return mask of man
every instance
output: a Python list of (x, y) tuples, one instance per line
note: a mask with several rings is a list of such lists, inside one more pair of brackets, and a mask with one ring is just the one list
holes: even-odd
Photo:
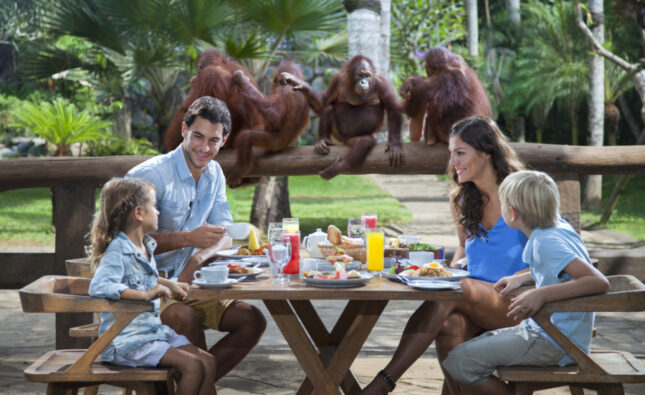
[[(232, 240), (225, 233), (225, 226), (231, 223), (232, 219), (225, 192), (226, 181), (219, 164), (212, 160), (226, 140), (231, 130), (231, 120), (229, 111), (223, 102), (210, 96), (205, 96), (196, 100), (189, 108), (184, 118), (181, 133), (184, 141), (174, 151), (149, 159), (130, 170), (125, 176), (145, 179), (155, 184), (159, 216), (157, 233), (152, 235), (159, 244), (155, 252), (158, 270), (168, 272), (168, 278), (184, 282), (192, 282), (193, 272), (198, 269), (220, 249), (230, 248)], [(178, 301), (169, 300), (161, 305), (161, 321), (188, 338), (194, 345), (207, 349), (203, 329), (210, 328), (229, 333), (213, 346), (209, 351), (216, 359), (216, 381), (238, 364), (258, 342), (266, 326), (266, 322), (260, 310), (246, 303), (233, 300)]]

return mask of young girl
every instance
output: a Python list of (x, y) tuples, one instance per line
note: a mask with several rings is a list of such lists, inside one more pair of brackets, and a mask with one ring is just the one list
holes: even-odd
[[(181, 374), (176, 390), (177, 394), (198, 394), (203, 395), (215, 393), (214, 376), (216, 361), (212, 355), (192, 345), (183, 335), (179, 335), (166, 325), (162, 325), (159, 317), (160, 297), (171, 297), (173, 293), (183, 298), (187, 297), (188, 284), (174, 282), (159, 277), (153, 254), (156, 242), (145, 234), (156, 231), (158, 212), (155, 207), (155, 189), (149, 182), (139, 179), (114, 178), (104, 185), (100, 199), (100, 210), (95, 217), (90, 234), (92, 247), (91, 258), (94, 275), (89, 288), (89, 296), (131, 300), (154, 301), (154, 311), (142, 313), (129, 323), (102, 353), (102, 361), (126, 366), (168, 366), (177, 369)], [(103, 334), (115, 321), (113, 313), (101, 313), (101, 323), (99, 334)]]

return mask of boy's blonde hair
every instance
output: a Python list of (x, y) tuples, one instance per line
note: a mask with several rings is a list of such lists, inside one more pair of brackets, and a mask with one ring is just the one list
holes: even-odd
[(121, 231), (125, 228), (130, 213), (138, 206), (142, 206), (146, 203), (147, 191), (155, 189), (154, 185), (146, 180), (134, 178), (115, 178), (110, 180), (103, 186), (100, 197), (100, 206), (98, 211), (95, 215), (90, 232), (88, 236), (91, 245), (88, 251), (90, 258), (92, 271), (95, 271), (109, 244), (117, 235)]
[(525, 225), (532, 229), (539, 228), (547, 228), (555, 226), (559, 217), (560, 198), (557, 186), (555, 182), (550, 176), (545, 173), (537, 171), (524, 170), (508, 175), (501, 184), (499, 188), (499, 193), (502, 204), (505, 208), (511, 207), (517, 210), (518, 214)]

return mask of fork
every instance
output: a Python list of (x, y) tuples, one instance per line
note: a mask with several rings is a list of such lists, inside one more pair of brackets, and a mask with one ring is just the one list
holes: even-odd
[(400, 281), (405, 284), (408, 284), (411, 280), (408, 279), (400, 275), (397, 275), (396, 278)]

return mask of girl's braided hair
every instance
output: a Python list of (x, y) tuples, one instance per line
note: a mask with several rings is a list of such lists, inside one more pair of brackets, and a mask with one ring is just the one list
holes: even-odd
[(91, 262), (92, 271), (95, 271), (107, 248), (110, 243), (125, 227), (129, 218), (129, 214), (138, 206), (142, 206), (146, 203), (147, 193), (150, 189), (154, 190), (154, 185), (149, 182), (142, 179), (132, 178), (112, 178), (103, 187), (100, 197), (100, 206), (98, 211), (95, 215), (90, 232), (87, 236), (91, 244), (88, 252)]

